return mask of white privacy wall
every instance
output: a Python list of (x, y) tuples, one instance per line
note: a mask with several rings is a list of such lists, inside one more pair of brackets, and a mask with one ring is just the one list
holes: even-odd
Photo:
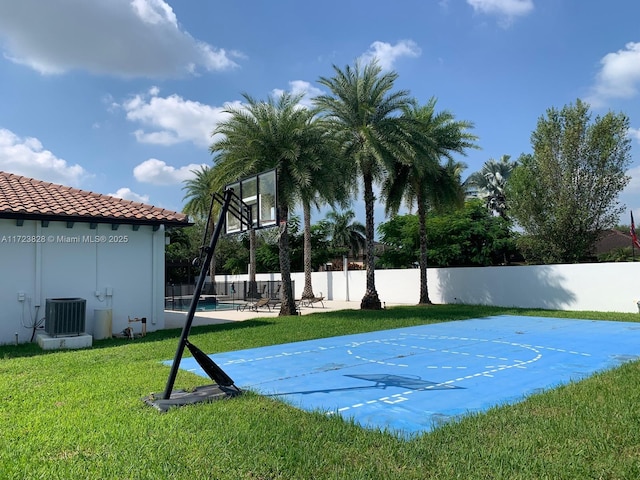
[[(637, 303), (640, 299), (640, 262), (556, 265), (453, 268), (428, 268), (428, 285), (430, 300), (435, 303), (461, 303), (503, 306), (532, 307), (563, 310), (582, 310), (628, 312), (638, 312)], [(376, 286), (381, 301), (387, 304), (416, 304), (419, 299), (419, 269), (403, 269), (399, 270), (375, 270)], [(334, 272), (313, 272), (312, 277), (314, 292), (317, 296), (322, 292), (326, 299), (359, 302), (366, 291), (365, 271)], [(303, 273), (293, 273), (296, 299), (300, 296), (304, 283)], [(257, 276), (257, 280), (276, 280), (280, 275), (262, 274)], [(236, 281), (246, 280), (246, 275), (227, 277)]]
[[(18, 227), (15, 220), (0, 219), (0, 263), (3, 269), (0, 282), (0, 343), (14, 343), (16, 332), (20, 342), (30, 341), (32, 331), (29, 327), (33, 321), (44, 317), (46, 298), (82, 298), (86, 300), (86, 332), (93, 334), (94, 314), (95, 309), (112, 309), (112, 332), (117, 333), (129, 326), (128, 317), (147, 317), (147, 330), (152, 331), (164, 327), (164, 228), (153, 231), (152, 226), (142, 226), (136, 231), (129, 225), (121, 225), (114, 231), (109, 224), (98, 224), (95, 229), (90, 229), (90, 223), (75, 222), (69, 229), (66, 222), (51, 222), (44, 228), (40, 221), (26, 221)], [(141, 328), (141, 323), (131, 324), (138, 332)], [(21, 292), (25, 300), (19, 300)]]

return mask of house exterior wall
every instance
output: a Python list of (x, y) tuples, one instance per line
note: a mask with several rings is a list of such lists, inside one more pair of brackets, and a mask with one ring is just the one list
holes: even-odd
[[(152, 226), (142, 226), (136, 231), (129, 225), (121, 225), (114, 231), (109, 224), (99, 224), (92, 230), (89, 223), (76, 222), (70, 229), (65, 222), (51, 222), (44, 228), (39, 221), (26, 221), (18, 227), (15, 220), (0, 218), (0, 263), (3, 273), (0, 279), (0, 344), (13, 343), (17, 332), (19, 342), (29, 341), (32, 334), (31, 324), (45, 317), (46, 298), (82, 298), (86, 300), (86, 332), (93, 335), (95, 310), (112, 309), (112, 331), (117, 334), (129, 326), (128, 317), (147, 317), (147, 331), (164, 328), (164, 228), (153, 231)], [(133, 323), (132, 326), (137, 333), (141, 330), (141, 323)], [(24, 294), (24, 300), (20, 300), (20, 293)]]
[[(428, 286), (430, 299), (434, 303), (458, 303), (570, 310), (628, 312), (633, 313), (638, 312), (637, 303), (640, 299), (640, 262), (615, 263), (457, 268), (428, 268)], [(366, 290), (365, 271), (313, 272), (312, 281), (315, 295), (323, 294), (329, 300), (360, 302)], [(417, 304), (419, 297), (419, 269), (404, 269), (400, 270), (376, 270), (376, 287), (381, 301), (390, 304)], [(295, 296), (299, 299), (304, 283), (304, 274), (296, 272), (291, 275), (295, 283)], [(280, 277), (273, 274), (258, 274), (256, 280), (274, 280)], [(228, 276), (229, 281), (244, 281), (248, 276)]]

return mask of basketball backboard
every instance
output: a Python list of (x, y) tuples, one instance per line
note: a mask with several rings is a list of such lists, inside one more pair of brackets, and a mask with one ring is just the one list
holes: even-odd
[(277, 181), (276, 170), (274, 169), (244, 178), (225, 186), (225, 189), (233, 189), (234, 195), (225, 220), (225, 233), (238, 233), (248, 230), (249, 226), (237, 213), (247, 209), (250, 213), (251, 222), (254, 229), (266, 228), (277, 225)]

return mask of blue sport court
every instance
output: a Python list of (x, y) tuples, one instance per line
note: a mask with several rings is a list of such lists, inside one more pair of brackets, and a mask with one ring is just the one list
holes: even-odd
[[(587, 377), (597, 372), (640, 358), (640, 323), (594, 321), (536, 317), (498, 316), (486, 318), (443, 323), (321, 339), (217, 354), (210, 356), (235, 382), (239, 388), (275, 397), (303, 410), (324, 412), (351, 418), (364, 427), (388, 430), (407, 435), (422, 433), (469, 413), (485, 411), (494, 406), (517, 402), (532, 394)], [(182, 358), (181, 368), (208, 378), (192, 357)]]

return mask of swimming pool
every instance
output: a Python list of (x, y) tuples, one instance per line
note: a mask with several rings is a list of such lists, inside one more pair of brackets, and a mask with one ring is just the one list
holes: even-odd
[[(243, 304), (240, 302), (222, 302), (213, 296), (201, 296), (195, 311), (222, 311), (235, 310), (238, 306)], [(181, 296), (179, 297), (169, 297), (165, 299), (165, 309), (177, 311), (188, 311), (191, 304), (192, 298), (191, 296)]]

